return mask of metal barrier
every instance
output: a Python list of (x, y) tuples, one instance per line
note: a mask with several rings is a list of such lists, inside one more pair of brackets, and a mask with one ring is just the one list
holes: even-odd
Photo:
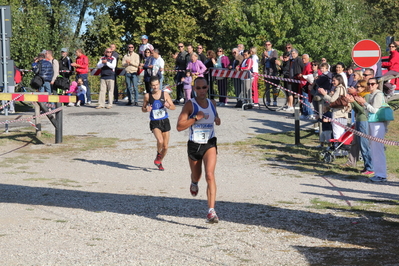
[[(241, 106), (243, 110), (250, 109), (254, 106), (252, 96), (252, 84), (253, 78), (252, 74), (249, 70), (241, 71), (231, 70), (224, 68), (209, 68), (208, 77), (208, 82), (210, 85), (210, 90), (209, 97), (221, 97), (226, 98), (237, 99), (242, 102), (242, 106)], [(227, 85), (227, 78), (232, 80), (236, 96), (228, 96), (227, 93), (228, 92)], [(213, 88), (213, 82), (216, 80), (218, 84), (218, 94), (215, 94), (215, 90)]]

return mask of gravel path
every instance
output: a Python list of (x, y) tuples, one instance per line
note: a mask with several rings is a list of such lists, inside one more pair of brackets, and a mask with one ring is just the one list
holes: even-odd
[[(169, 152), (164, 161), (165, 172), (158, 171), (152, 163), (155, 153), (155, 140), (148, 126), (148, 114), (142, 113), (139, 107), (125, 106), (123, 102), (110, 110), (97, 110), (92, 107), (64, 108), (64, 135), (94, 135), (100, 137), (114, 137), (120, 140), (117, 147), (61, 154), (41, 154), (34, 158), (29, 154), (20, 153), (25, 149), (60, 149), (60, 145), (37, 145), (10, 152), (14, 147), (5, 147), (0, 150), (1, 177), (0, 192), (0, 265), (398, 265), (398, 217), (393, 214), (391, 222), (377, 215), (359, 216), (350, 211), (337, 208), (317, 210), (309, 207), (315, 198), (344, 206), (348, 204), (355, 205), (360, 201), (374, 200), (399, 201), (397, 180), (383, 184), (377, 184), (332, 176), (323, 177), (316, 173), (302, 172), (280, 162), (264, 161), (260, 151), (239, 148), (232, 143), (250, 138), (259, 133), (293, 131), (293, 119), (291, 115), (259, 109), (245, 111), (231, 107), (217, 108), (223, 123), (217, 130), (219, 147), (216, 175), (218, 189), (216, 210), (221, 221), (212, 225), (205, 223), (206, 211), (206, 182), (201, 179), (199, 195), (193, 199), (189, 192), (190, 175), (186, 153), (187, 132), (176, 132), (175, 125), (182, 106), (170, 112), (172, 128)], [(44, 122), (44, 129), (53, 132), (49, 122)], [(313, 127), (309, 122), (302, 127)]]

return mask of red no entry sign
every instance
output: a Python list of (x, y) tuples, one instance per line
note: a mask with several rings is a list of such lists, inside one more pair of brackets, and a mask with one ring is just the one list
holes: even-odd
[(380, 46), (374, 41), (372, 40), (364, 39), (366, 40), (362, 40), (355, 44), (352, 50), (352, 59), (355, 64), (361, 67), (366, 68), (370, 67), (374, 65), (380, 60), (381, 54)]

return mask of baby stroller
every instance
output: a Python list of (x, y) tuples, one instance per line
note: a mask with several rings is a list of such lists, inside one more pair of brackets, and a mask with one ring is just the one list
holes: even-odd
[[(351, 131), (347, 131), (338, 138), (339, 139), (330, 139), (331, 144), (332, 143), (339, 143), (335, 148), (331, 147), (324, 151), (320, 153), (320, 160), (321, 160), (327, 163), (332, 163), (335, 159), (337, 157), (343, 157), (348, 155), (349, 154), (348, 150), (350, 149), (350, 144), (352, 143), (354, 135)], [(350, 128), (354, 129), (354, 123)]]

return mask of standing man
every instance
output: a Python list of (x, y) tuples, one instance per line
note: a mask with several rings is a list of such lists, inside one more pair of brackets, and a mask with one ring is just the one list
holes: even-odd
[(142, 108), (142, 112), (150, 112), (150, 129), (153, 133), (157, 141), (157, 155), (153, 163), (162, 171), (164, 170), (162, 162), (167, 152), (170, 135), (170, 123), (168, 117), (168, 113), (166, 109), (174, 110), (175, 106), (172, 101), (168, 93), (161, 90), (160, 87), (159, 80), (157, 76), (152, 76), (150, 81), (151, 85), (151, 93), (146, 93), (144, 96), (144, 100)]
[(52, 64), (53, 70), (53, 76), (51, 82), (50, 82), (52, 90), (54, 90), (53, 86), (55, 81), (59, 74), (59, 64), (58, 60), (53, 57), (53, 51), (51, 50), (47, 50), (46, 53), (46, 60), (50, 62)]
[(141, 38), (142, 43), (139, 48), (139, 51), (140, 61), (143, 61), (145, 59), (145, 55), (144, 53), (147, 48), (153, 51), (154, 49), (153, 44), (152, 46), (149, 42), (148, 44), (148, 36), (146, 35), (142, 35)]
[[(264, 51), (262, 56), (261, 63), (263, 65), (264, 69), (264, 74), (270, 76), (277, 76), (277, 72), (276, 61), (278, 56), (278, 52), (274, 49), (272, 48), (272, 44), (270, 41), (266, 41), (265, 44), (265, 51)], [(279, 80), (265, 78), (269, 81), (278, 85), (279, 84)], [(267, 105), (270, 105), (271, 103), (270, 95), (268, 94), (266, 95)], [(270, 87), (271, 86), (269, 83), (265, 82), (266, 92)], [(277, 106), (277, 102), (276, 99), (273, 99), (273, 106)]]
[(179, 52), (174, 54), (172, 57), (175, 59), (175, 69), (177, 72), (175, 76), (175, 84), (179, 84), (176, 87), (177, 96), (175, 102), (174, 100), (174, 104), (179, 104), (181, 99), (184, 97), (183, 88), (183, 84), (181, 80), (185, 75), (184, 73), (186, 69), (188, 63), (187, 58), (187, 53), (184, 49), (184, 47), (183, 43), (179, 43), (178, 46)]
[(203, 52), (203, 47), (202, 45), (198, 45), (197, 48), (197, 53), (199, 57), (199, 59), (202, 63), (206, 63), (205, 62), (207, 59), (206, 55)]
[(116, 50), (116, 45), (111, 43), (110, 48), (112, 52), (112, 55), (115, 59), (116, 57), (116, 64), (114, 74), (115, 72), (115, 77), (114, 82), (115, 80), (114, 89), (114, 103), (117, 103), (119, 98), (119, 93), (117, 81), (118, 74), (117, 72), (117, 68), (119, 59), (119, 55)]
[[(298, 75), (302, 73), (304, 66), (302, 59), (298, 56), (298, 52), (296, 49), (292, 49), (291, 54), (292, 58), (290, 62), (290, 71), (289, 78), (299, 80), (299, 79)], [(288, 105), (287, 111), (293, 111), (294, 109), (293, 105), (294, 101), (294, 97), (293, 93), (289, 92), (288, 91), (288, 95), (287, 107)], [(292, 92), (297, 93), (299, 92), (299, 83), (292, 82), (291, 84), (291, 88)]]
[(157, 75), (159, 79), (160, 84), (160, 88), (161, 90), (163, 89), (164, 71), (164, 67), (165, 63), (163, 59), (159, 53), (159, 51), (158, 49), (154, 49), (153, 52), (153, 57), (156, 59), (154, 64), (153, 67), (153, 75)]
[(89, 61), (88, 56), (84, 55), (82, 49), (78, 49), (75, 51), (76, 57), (77, 55), (76, 62), (71, 64), (74, 68), (75, 66), (76, 75), (75, 79), (76, 81), (80, 78), (82, 78), (84, 86), (85, 86), (87, 90), (86, 95), (87, 100), (87, 104), (91, 104), (91, 92), (88, 81)]
[(59, 65), (60, 75), (69, 80), (69, 79), (72, 74), (73, 69), (72, 65), (72, 61), (68, 56), (68, 52), (67, 48), (62, 48), (61, 51), (61, 57), (59, 61)]
[(194, 52), (193, 50), (193, 46), (190, 44), (188, 44), (187, 47), (187, 52), (186, 59), (187, 65), (190, 61), (191, 63), (191, 59)]
[[(304, 65), (304, 67), (302, 71), (298, 76), (301, 80), (301, 84), (300, 85), (302, 92), (303, 99), (301, 120), (302, 119), (315, 119), (314, 114), (313, 116), (314, 113), (310, 105), (310, 101), (311, 101), (309, 92), (311, 85), (311, 83), (307, 80), (311, 80), (313, 84), (313, 74), (312, 67), (310, 61), (309, 55), (307, 54), (303, 54), (302, 57), (302, 61)], [(311, 78), (308, 78), (308, 75), (311, 75)]]
[(244, 47), (244, 45), (242, 44), (238, 44), (237, 47), (238, 51), (240, 55), (243, 55)]
[(123, 57), (122, 61), (122, 65), (125, 69), (125, 77), (127, 88), (128, 103), (125, 105), (132, 105), (132, 97), (134, 93), (134, 106), (138, 106), (138, 79), (137, 75), (138, 67), (140, 63), (140, 59), (138, 54), (134, 52), (134, 45), (130, 43), (127, 47), (128, 49), (128, 53)]
[[(232, 53), (233, 57), (231, 61), (231, 65), (229, 65), (229, 69), (235, 71), (233, 70), (238, 70), (244, 58), (243, 57), (239, 52), (238, 48), (234, 48), (233, 50), (232, 48)], [(236, 97), (239, 97), (242, 88), (241, 81), (239, 78), (232, 78)], [(238, 101), (235, 107), (240, 108), (242, 107), (242, 102)]]
[(186, 102), (179, 116), (177, 124), (177, 130), (181, 131), (189, 128), (188, 155), (189, 163), (191, 171), (191, 178), (190, 191), (191, 195), (195, 197), (198, 193), (198, 183), (202, 174), (202, 163), (204, 163), (205, 178), (207, 183), (207, 195), (208, 207), (207, 222), (216, 224), (219, 220), (215, 211), (216, 193), (215, 169), (217, 158), (217, 140), (214, 129), (214, 124), (220, 125), (221, 121), (216, 110), (216, 102), (207, 98), (208, 86), (206, 79), (202, 77), (198, 77), (195, 81), (193, 87), (196, 93), (196, 97)]
[(42, 86), (39, 89), (40, 92), (46, 92), (51, 95), (51, 83), (53, 76), (53, 67), (51, 63), (49, 61), (45, 60), (45, 53), (41, 53), (34, 59), (34, 63), (32, 64), (33, 70), (34, 73), (38, 75), (42, 78), (44, 82)]
[(105, 51), (104, 56), (100, 58), (99, 62), (97, 64), (97, 68), (101, 70), (100, 87), (99, 100), (99, 106), (96, 107), (96, 109), (100, 109), (105, 107), (105, 101), (106, 93), (108, 90), (108, 105), (106, 109), (112, 108), (113, 98), (114, 94), (113, 93), (115, 81), (115, 76), (116, 58), (112, 56), (112, 51), (109, 47)]

